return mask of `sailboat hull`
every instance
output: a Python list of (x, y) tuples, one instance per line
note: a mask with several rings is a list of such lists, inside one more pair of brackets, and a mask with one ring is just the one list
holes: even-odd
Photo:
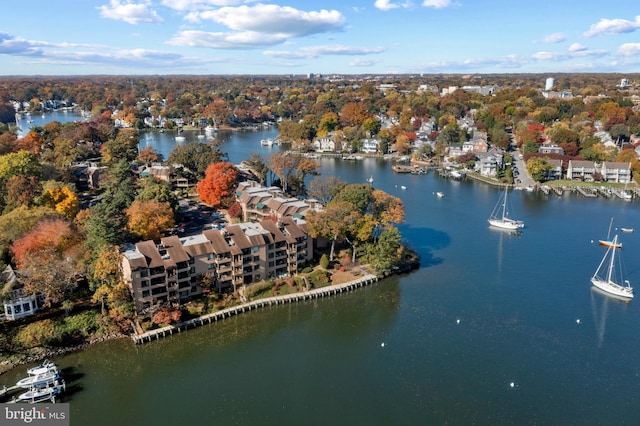
[(593, 285), (602, 290), (613, 295), (628, 299), (632, 299), (634, 297), (632, 288), (628, 287), (621, 286), (617, 284), (610, 281), (598, 279), (594, 276), (591, 280)]
[(522, 222), (505, 219), (487, 219), (490, 225), (498, 228), (510, 230), (515, 230), (523, 228), (524, 224)]

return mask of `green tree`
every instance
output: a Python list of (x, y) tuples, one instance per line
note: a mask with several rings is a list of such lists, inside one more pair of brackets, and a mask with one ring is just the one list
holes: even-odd
[(533, 157), (528, 160), (526, 165), (527, 171), (532, 178), (537, 182), (541, 182), (545, 180), (547, 176), (549, 171), (553, 169), (552, 165), (546, 158), (538, 157)]

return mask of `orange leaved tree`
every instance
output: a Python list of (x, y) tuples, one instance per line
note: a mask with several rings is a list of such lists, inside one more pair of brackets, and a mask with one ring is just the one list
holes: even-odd
[(146, 240), (157, 240), (161, 238), (162, 232), (173, 227), (175, 223), (174, 220), (174, 214), (168, 202), (158, 202), (154, 200), (150, 200), (144, 201), (136, 200), (125, 211), (128, 221), (128, 229), (134, 234)]
[(204, 179), (198, 182), (196, 189), (201, 201), (207, 204), (215, 207), (219, 207), (224, 199), (231, 194), (237, 183), (237, 172), (235, 166), (228, 162), (217, 162), (209, 165), (206, 170)]

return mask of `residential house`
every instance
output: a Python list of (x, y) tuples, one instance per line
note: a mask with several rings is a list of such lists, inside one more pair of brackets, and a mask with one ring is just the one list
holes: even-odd
[(569, 160), (567, 171), (567, 179), (572, 180), (576, 180), (593, 181), (593, 174), (596, 173), (596, 163), (592, 161), (576, 160)]
[(42, 296), (38, 295), (30, 295), (25, 293), (22, 285), (19, 281), (16, 273), (9, 264), (0, 274), (0, 285), (3, 289), (5, 296), (3, 302), (4, 311), (6, 319), (13, 320), (32, 315), (39, 310), (43, 300)]
[(603, 162), (601, 166), (601, 174), (605, 180), (605, 181), (610, 182), (627, 183), (631, 182), (631, 163), (627, 162)]
[(546, 174), (546, 180), (558, 180), (562, 178), (562, 169), (563, 161), (561, 160), (551, 159), (546, 160), (552, 165), (552, 169), (548, 170)]
[(336, 148), (335, 141), (330, 137), (319, 137), (315, 138), (312, 144), (313, 149), (317, 152), (334, 152)]
[(379, 141), (376, 139), (363, 139), (361, 142), (361, 151), (365, 153), (374, 153), (378, 152), (379, 148)]
[(564, 149), (555, 144), (552, 144), (548, 145), (543, 145), (539, 147), (538, 151), (539, 153), (548, 154), (557, 154), (564, 155)]

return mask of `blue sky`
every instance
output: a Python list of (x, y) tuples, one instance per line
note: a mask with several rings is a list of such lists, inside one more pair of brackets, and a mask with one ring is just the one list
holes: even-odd
[(574, 0), (347, 0), (318, 2), (297, 0), (255, 1), (243, 0), (33, 0), (28, 2), (11, 2), (3, 7), (0, 16), (0, 75), (175, 74), (308, 74), (471, 73), (640, 72), (640, 3), (636, 0), (620, 0), (613, 2)]

